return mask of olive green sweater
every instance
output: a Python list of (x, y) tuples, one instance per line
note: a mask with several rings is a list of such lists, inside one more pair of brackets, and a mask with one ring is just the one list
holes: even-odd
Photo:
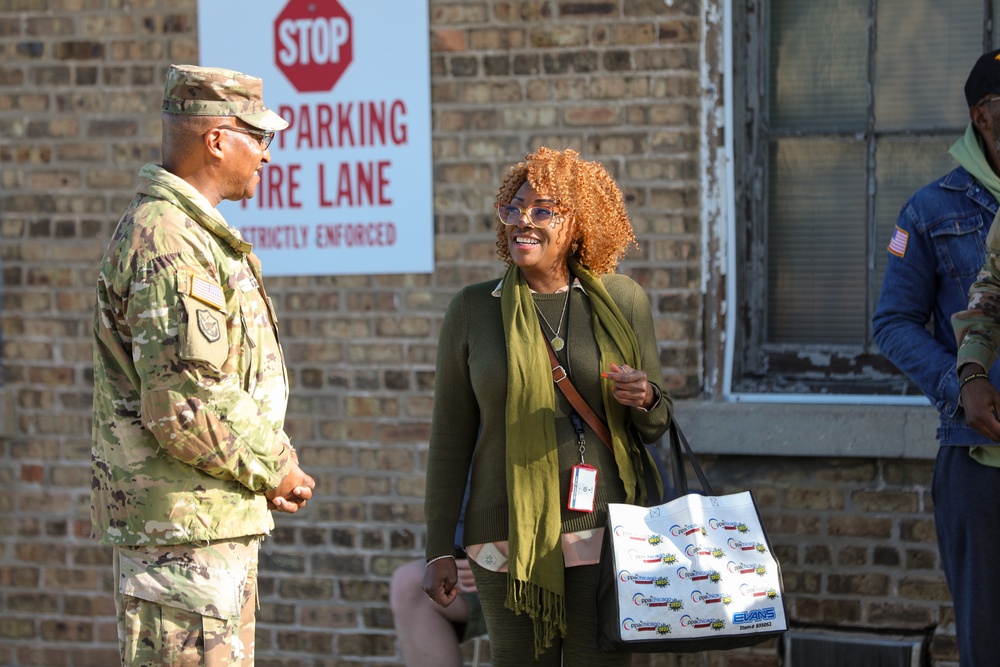
[[(467, 286), (454, 297), (445, 314), (439, 338), (435, 384), (435, 398), (425, 495), (427, 530), (426, 555), (428, 559), (453, 553), (455, 532), (470, 470), (469, 497), (465, 514), (463, 545), (507, 540), (508, 526), (506, 472), (506, 438), (507, 352), (502, 320), (498, 280)], [(649, 412), (631, 409), (631, 419), (643, 443), (656, 442), (669, 426), (672, 406), (664, 386), (648, 298), (639, 285), (626, 276), (611, 273), (600, 278), (635, 333), (648, 379), (660, 391), (661, 399)], [(589, 301), (580, 285), (572, 289), (568, 315), (561, 333), (567, 344), (557, 356), (570, 373), (575, 387), (606, 424), (600, 385), (603, 368), (599, 368), (597, 343), (594, 337)], [(624, 502), (625, 495), (612, 452), (586, 425), (584, 462), (599, 469), (595, 512), (587, 513), (562, 509), (563, 532), (571, 532), (604, 526), (608, 502)], [(567, 499), (571, 467), (580, 462), (579, 444), (569, 416), (572, 407), (552, 383), (543, 389), (554, 392), (561, 495)], [(557, 327), (566, 294), (534, 294), (534, 300), (552, 327)]]

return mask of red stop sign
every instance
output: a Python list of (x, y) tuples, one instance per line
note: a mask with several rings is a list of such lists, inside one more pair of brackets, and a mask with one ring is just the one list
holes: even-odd
[(293, 85), (299, 92), (324, 92), (332, 89), (353, 59), (353, 38), (352, 19), (337, 0), (289, 0), (274, 22), (275, 63)]

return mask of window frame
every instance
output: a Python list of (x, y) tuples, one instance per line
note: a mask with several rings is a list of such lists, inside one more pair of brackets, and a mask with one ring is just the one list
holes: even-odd
[[(727, 187), (720, 207), (724, 212), (718, 233), (726, 241), (725, 292), (725, 336), (718, 343), (722, 346), (723, 367), (717, 370), (706, 366), (706, 388), (711, 394), (733, 402), (928, 405), (928, 400), (876, 350), (869, 322), (862, 345), (839, 346), (830, 344), (781, 344), (766, 342), (768, 284), (767, 263), (767, 192), (769, 137), (760, 119), (767, 118), (769, 26), (763, 5), (754, 4), (755, 12), (735, 7), (732, 0), (722, 0), (724, 22), (721, 47), (722, 109), (726, 128), (720, 163), (725, 166)], [(875, 190), (869, 187), (866, 193), (868, 283), (863, 296), (869, 320), (880, 288), (872, 258), (886, 240), (880, 238), (874, 221)], [(875, 95), (870, 96), (866, 131), (863, 139), (869, 177), (874, 177), (876, 148), (879, 140), (899, 136), (918, 136), (917, 132), (876, 130), (874, 119)], [(984, 11), (990, 18), (1000, 11), (1000, 1), (984, 0)], [(984, 29), (984, 51), (989, 49), (994, 20), (988, 18)], [(876, 26), (869, 25), (868, 41), (873, 44)], [(711, 152), (705, 168), (712, 169)], [(742, 64), (738, 72), (733, 63), (738, 60)], [(812, 363), (818, 356), (824, 363)]]

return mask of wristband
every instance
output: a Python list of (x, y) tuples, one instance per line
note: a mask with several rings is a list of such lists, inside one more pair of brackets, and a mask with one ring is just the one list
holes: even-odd
[(982, 379), (989, 380), (989, 376), (985, 373), (977, 372), (978, 373), (973, 373), (963, 379), (959, 383), (959, 389), (961, 390), (965, 385), (974, 380), (978, 379)]

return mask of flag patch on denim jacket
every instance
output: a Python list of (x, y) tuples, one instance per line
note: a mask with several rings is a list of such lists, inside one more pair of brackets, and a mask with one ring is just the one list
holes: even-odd
[(888, 246), (888, 251), (893, 254), (899, 257), (904, 257), (908, 241), (909, 233), (898, 227), (896, 227)]

